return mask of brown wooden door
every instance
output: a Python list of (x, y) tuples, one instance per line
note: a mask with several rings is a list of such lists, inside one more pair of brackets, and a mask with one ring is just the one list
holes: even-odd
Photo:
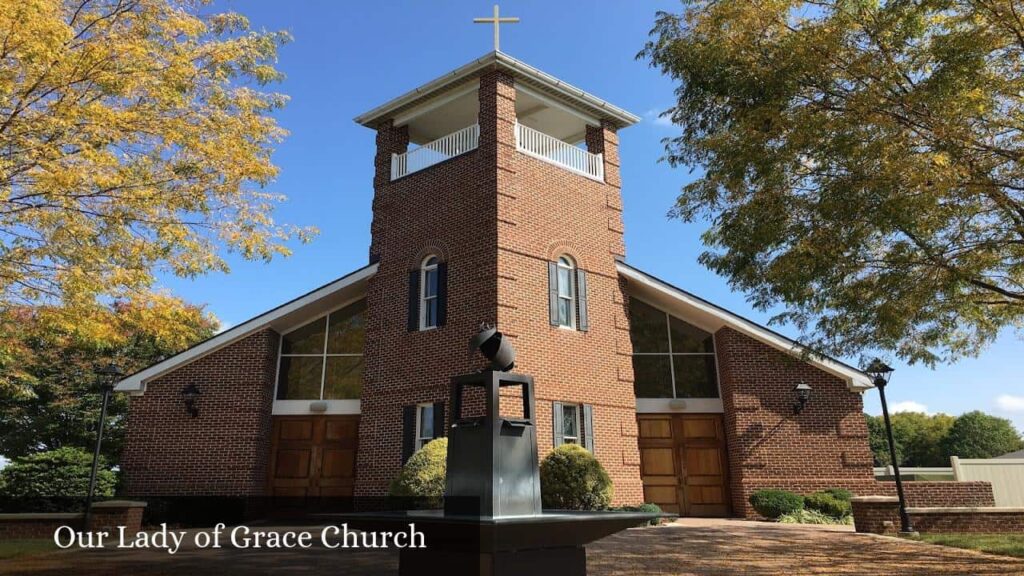
[(638, 415), (639, 444), (645, 501), (657, 504), (667, 511), (687, 516), (728, 516), (731, 511), (728, 483), (728, 465), (722, 415), (718, 414), (652, 415)]
[(344, 499), (353, 496), (355, 459), (358, 440), (358, 416), (275, 416), (272, 421), (272, 441), (268, 483), (270, 495), (286, 507), (315, 505), (328, 499)]

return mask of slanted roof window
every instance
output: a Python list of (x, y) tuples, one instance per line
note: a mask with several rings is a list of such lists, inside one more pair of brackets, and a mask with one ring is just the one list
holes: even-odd
[(634, 387), (637, 398), (720, 398), (713, 335), (633, 297), (630, 301), (630, 333), (633, 349)]
[(276, 398), (280, 400), (359, 399), (361, 394), (363, 363), (363, 344), (365, 336), (364, 318), (366, 306), (364, 298), (285, 334), (281, 338), (280, 354)]

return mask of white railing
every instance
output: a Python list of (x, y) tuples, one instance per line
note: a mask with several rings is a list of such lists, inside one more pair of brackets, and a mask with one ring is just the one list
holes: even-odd
[(554, 164), (592, 179), (604, 181), (604, 163), (602, 154), (593, 154), (583, 149), (523, 125), (516, 123), (516, 145), (518, 150), (529, 155)]
[(391, 163), (391, 180), (397, 179), (439, 163), (477, 148), (479, 143), (479, 124), (474, 124), (402, 154), (392, 154)]

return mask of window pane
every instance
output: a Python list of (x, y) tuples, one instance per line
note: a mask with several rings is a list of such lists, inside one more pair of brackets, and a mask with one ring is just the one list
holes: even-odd
[(571, 270), (560, 267), (558, 269), (558, 292), (559, 296), (567, 298), (572, 296), (571, 274)]
[(431, 297), (437, 295), (438, 275), (436, 268), (425, 272), (424, 285), (424, 297)]
[(564, 298), (559, 298), (558, 305), (558, 321), (560, 326), (571, 326), (572, 301)]
[(674, 370), (676, 382), (676, 395), (680, 398), (718, 398), (719, 396), (716, 380), (715, 363), (715, 357), (711, 355), (702, 355), (698, 356), (673, 356)]
[(427, 406), (422, 406), (419, 408), (420, 412), (420, 425), (419, 438), (424, 439), (430, 439), (434, 438), (433, 424), (434, 416), (434, 409), (432, 404)]
[(330, 316), (327, 350), (328, 354), (362, 354), (365, 334), (365, 314), (366, 304), (365, 300), (361, 300), (329, 315)]
[(438, 301), (435, 297), (424, 302), (424, 327), (435, 327), (437, 324), (437, 311)]
[(321, 318), (313, 322), (286, 334), (282, 338), (282, 346), (281, 350), (283, 354), (322, 354), (324, 350), (324, 335), (327, 322), (327, 318)]
[(281, 356), (280, 365), (277, 396), (278, 400), (320, 400), (320, 394), (323, 365), (323, 357), (291, 357)]
[(714, 353), (713, 335), (674, 317), (670, 317), (670, 327), (673, 353)]
[(673, 398), (670, 365), (670, 357), (666, 355), (654, 355), (650, 356), (634, 355), (633, 360), (634, 376), (635, 380), (634, 387), (636, 398)]
[(568, 441), (578, 439), (579, 433), (578, 428), (577, 413), (578, 407), (574, 405), (562, 405), (563, 415), (563, 437)]
[(630, 334), (634, 352), (654, 353), (661, 352), (667, 353), (669, 351), (666, 321), (666, 314), (632, 297), (630, 301)]
[(324, 385), (324, 399), (361, 399), (361, 392), (363, 365), (363, 357), (343, 357), (328, 357), (327, 361)]

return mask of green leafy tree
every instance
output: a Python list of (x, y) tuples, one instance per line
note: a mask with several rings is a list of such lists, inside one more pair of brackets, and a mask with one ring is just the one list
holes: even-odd
[[(96, 368), (115, 361), (126, 373), (133, 373), (213, 335), (218, 321), (199, 308), (166, 295), (118, 303), (110, 307), (90, 308), (90, 313), (74, 323), (66, 323), (66, 311), (49, 308), (18, 308), (0, 313), (0, 339), (6, 343), (9, 354), (0, 355), (0, 371), (17, 393), (0, 394), (0, 455), (10, 458), (67, 447), (89, 448), (93, 445), (101, 400)], [(110, 462), (118, 462), (128, 400), (124, 394), (113, 394), (104, 433), (103, 452)], [(92, 330), (97, 324), (106, 328), (99, 333)]]
[[(78, 448), (65, 447), (54, 450), (27, 455), (15, 459), (0, 472), (0, 485), (4, 486), (0, 496), (5, 510), (22, 510), (26, 509), (47, 510), (66, 510), (81, 502), (74, 502), (87, 494), (92, 462), (92, 453)], [(97, 474), (96, 497), (101, 498), (113, 496), (116, 478), (102, 457)]]
[(943, 443), (956, 419), (952, 416), (944, 414), (928, 415), (916, 412), (901, 412), (891, 415), (894, 434), (903, 454), (902, 465), (914, 467), (945, 467), (950, 465), (949, 456), (945, 451)]
[(931, 364), (976, 354), (1006, 326), (1020, 326), (1024, 316), (1024, 12), (1017, 1), (937, 1), (933, 2), (686, 0), (681, 14), (659, 13), (642, 57), (678, 83), (676, 104), (665, 113), (682, 131), (665, 141), (667, 162), (702, 169), (700, 177), (684, 187), (671, 214), (685, 220), (710, 219), (701, 262), (747, 293), (757, 308), (786, 307), (773, 321), (793, 323), (816, 351), (848, 356), (875, 349), (889, 350), (907, 361)]
[[(890, 452), (888, 446), (884, 421), (881, 416), (872, 416), (865, 413), (869, 435), (869, 445), (873, 455), (875, 466), (887, 466), (891, 464)], [(897, 441), (895, 446), (898, 462), (903, 463), (903, 456), (901, 448)]]
[(959, 416), (950, 429), (943, 443), (945, 453), (963, 458), (989, 458), (1022, 449), (1024, 445), (1020, 434), (1007, 419), (991, 416), (978, 411), (972, 411)]

